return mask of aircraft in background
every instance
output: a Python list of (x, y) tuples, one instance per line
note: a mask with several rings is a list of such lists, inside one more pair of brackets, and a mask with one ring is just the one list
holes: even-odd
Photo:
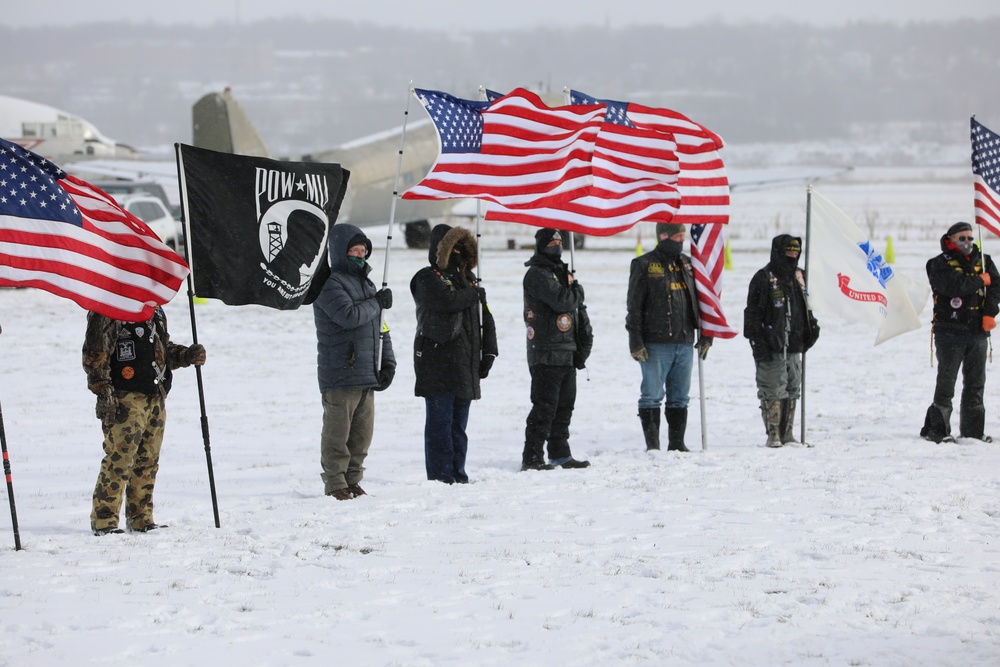
[[(74, 115), (41, 104), (0, 95), (0, 135), (44, 156), (77, 176), (111, 192), (155, 194), (178, 216), (179, 187), (176, 163), (172, 160), (144, 158), (134, 149), (104, 136), (90, 123)], [(398, 127), (351, 141), (336, 147), (295, 157), (296, 161), (338, 163), (351, 172), (347, 193), (337, 220), (364, 227), (388, 224), (391, 212), (402, 128)], [(192, 107), (192, 145), (221, 152), (271, 158), (263, 140), (229, 88), (204, 95)], [(396, 197), (394, 221), (402, 226), (407, 247), (427, 247), (432, 220), (448, 217), (471, 218), (487, 210), (488, 201), (477, 207), (476, 200), (409, 201)], [(438, 136), (429, 118), (407, 123), (397, 192), (402, 193), (420, 181), (429, 172), (438, 154)], [(805, 184), (841, 175), (851, 167), (786, 167), (751, 170), (729, 170), (730, 190), (735, 193)], [(582, 248), (585, 236), (574, 234), (575, 247)]]
[[(347, 192), (338, 220), (362, 227), (388, 224), (395, 188), (402, 127), (374, 134), (332, 148), (295, 157), (293, 161), (338, 163), (350, 172)], [(205, 94), (193, 107), (193, 146), (211, 150), (264, 157), (271, 157), (263, 141), (229, 88), (222, 92)], [(407, 123), (397, 192), (401, 193), (423, 179), (437, 158), (438, 148), (437, 135), (429, 119)], [(429, 241), (430, 219), (446, 217), (461, 200), (427, 201), (410, 201), (396, 198), (394, 222), (402, 225), (407, 247), (426, 247)]]

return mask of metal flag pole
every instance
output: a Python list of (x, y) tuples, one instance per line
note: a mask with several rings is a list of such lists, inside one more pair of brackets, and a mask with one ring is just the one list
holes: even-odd
[(2, 407), (0, 407), (0, 448), (2, 448), (3, 466), (7, 487), (15, 546), (15, 550), (21, 550), (21, 545), (13, 490), (11, 469), (9, 459), (3, 422)]
[[(186, 280), (188, 289), (187, 294), (188, 298), (193, 344), (198, 344), (198, 340), (194, 302), (195, 293), (193, 286), (193, 261), (191, 249), (192, 245), (191, 239), (186, 181), (184, 177), (183, 158), (180, 144), (175, 144), (182, 215), (182, 221), (185, 232), (185, 246), (190, 270)], [(212, 460), (209, 429), (202, 372), (201, 366), (195, 366), (196, 378), (198, 390), (200, 411), (200, 420), (207, 466), (209, 483), (215, 525), (216, 529), (221, 527), (218, 501), (214, 477), (214, 469)]]
[[(410, 101), (413, 92), (412, 81), (410, 81), (407, 91), (403, 122), (397, 159), (397, 163), (393, 188), (387, 232), (382, 283), (383, 290), (387, 287), (390, 253), (397, 201), (399, 197), (398, 192), (404, 148)], [(382, 309), (380, 315), (380, 330), (378, 352), (376, 359), (376, 369), (380, 372), (384, 336), (386, 329), (385, 310)]]
[(700, 405), (700, 413), (701, 433), (702, 447), (703, 451), (708, 450), (707, 428), (706, 409), (705, 390), (703, 370), (703, 360), (700, 353), (697, 350), (695, 353), (698, 358), (698, 374)]
[[(806, 227), (806, 248), (804, 274), (806, 308), (808, 312), (808, 296), (809, 262), (811, 250), (811, 205), (813, 188), (810, 184), (807, 188)], [(806, 359), (807, 353), (804, 349), (802, 353), (799, 406), (800, 414), (800, 442), (806, 447)]]

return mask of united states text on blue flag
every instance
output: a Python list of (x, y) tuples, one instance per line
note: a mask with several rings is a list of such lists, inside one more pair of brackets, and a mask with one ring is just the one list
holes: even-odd
[(973, 118), (971, 120), (972, 162), (974, 177), (975, 199), (975, 216), (976, 222), (990, 230), (993, 234), (1000, 235), (1000, 137)]
[(510, 207), (551, 205), (586, 194), (593, 184), (591, 161), (597, 134), (604, 117), (604, 106), (548, 107), (536, 94), (519, 88), (498, 99), (484, 102), (464, 100), (442, 92), (416, 89), (414, 93), (427, 111), (437, 131), (440, 143), (440, 154), (426, 177), (402, 195), (402, 199), (480, 198)]
[(115, 319), (137, 321), (148, 319), (156, 307), (165, 304), (175, 296), (188, 272), (188, 267), (182, 258), (160, 241), (152, 231), (136, 217), (122, 209), (111, 197), (99, 189), (66, 173), (51, 162), (11, 142), (0, 139), (0, 286), (35, 287), (72, 300), (82, 307)]

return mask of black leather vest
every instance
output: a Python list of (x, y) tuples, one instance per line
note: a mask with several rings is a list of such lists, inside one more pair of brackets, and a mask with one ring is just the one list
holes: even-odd
[(144, 322), (119, 322), (118, 334), (110, 362), (112, 381), (116, 390), (154, 395), (160, 393), (164, 396), (170, 391), (172, 376), (167, 356), (167, 338), (165, 313), (158, 307), (152, 318)]

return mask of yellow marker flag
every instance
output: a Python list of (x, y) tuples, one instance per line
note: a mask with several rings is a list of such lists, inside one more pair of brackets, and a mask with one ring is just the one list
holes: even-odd
[(728, 240), (724, 243), (724, 270), (732, 270), (733, 266), (732, 259), (730, 244)]
[(886, 249), (884, 258), (887, 264), (893, 264), (895, 261), (894, 248), (892, 236), (887, 237)]

